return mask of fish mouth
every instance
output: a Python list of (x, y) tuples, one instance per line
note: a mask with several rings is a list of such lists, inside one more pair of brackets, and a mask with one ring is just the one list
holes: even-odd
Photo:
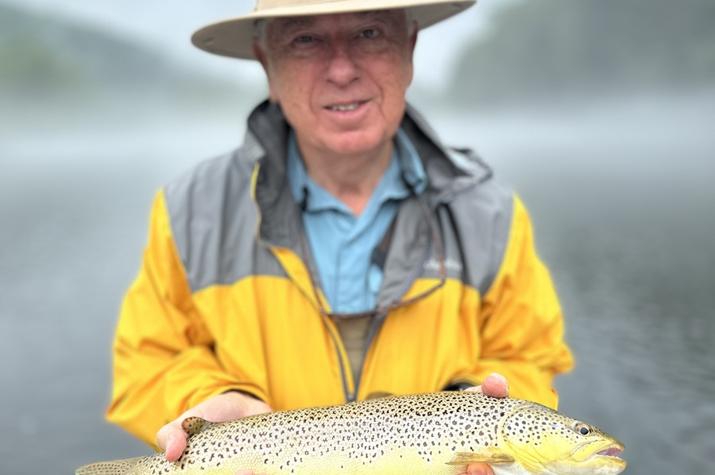
[(589, 461), (594, 462), (608, 466), (617, 468), (619, 473), (627, 466), (627, 462), (621, 457), (624, 449), (623, 445), (617, 444), (613, 444), (593, 454), (589, 459)]
[(570, 473), (583, 475), (590, 474), (614, 475), (622, 473), (627, 467), (627, 461), (619, 457), (624, 449), (623, 445), (617, 442), (609, 441), (611, 442), (603, 441), (601, 442), (593, 442), (582, 446), (569, 456), (561, 458), (545, 465), (552, 471), (546, 473)]
[(574, 460), (587, 461), (599, 460), (618, 463), (619, 464), (625, 461), (620, 457), (624, 450), (624, 445), (618, 441), (610, 441), (592, 442), (581, 446), (571, 453)]
[(598, 452), (594, 455), (614, 458), (619, 458), (622, 453), (624, 448), (621, 446), (616, 445), (609, 447)]

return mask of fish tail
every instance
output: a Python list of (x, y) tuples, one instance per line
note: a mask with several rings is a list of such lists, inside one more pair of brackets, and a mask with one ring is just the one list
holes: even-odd
[(125, 459), (120, 460), (101, 462), (91, 464), (80, 467), (75, 471), (75, 475), (126, 475), (130, 473), (130, 470), (144, 457), (139, 457), (135, 458)]

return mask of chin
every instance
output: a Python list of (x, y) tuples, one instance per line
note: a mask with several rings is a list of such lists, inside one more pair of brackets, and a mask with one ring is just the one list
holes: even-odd
[(336, 153), (341, 154), (352, 155), (368, 153), (379, 150), (388, 143), (389, 143), (393, 136), (386, 131), (374, 132), (376, 131), (356, 131), (352, 132), (345, 132), (328, 137), (324, 142), (326, 148)]

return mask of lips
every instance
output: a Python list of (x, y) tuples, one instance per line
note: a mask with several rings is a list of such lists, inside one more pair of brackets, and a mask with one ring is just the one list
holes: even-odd
[(358, 100), (350, 102), (343, 102), (330, 104), (324, 107), (326, 109), (330, 111), (337, 112), (350, 112), (356, 110), (361, 106), (368, 102), (365, 100)]

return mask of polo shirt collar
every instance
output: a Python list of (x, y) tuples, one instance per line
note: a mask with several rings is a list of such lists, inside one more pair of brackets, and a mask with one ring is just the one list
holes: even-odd
[[(427, 187), (427, 177), (418, 153), (405, 132), (399, 128), (395, 138), (395, 146), (390, 164), (382, 178), (379, 187), (384, 195), (381, 200), (406, 198), (412, 190), (416, 195), (422, 193)], [(287, 170), (291, 194), (297, 203), (304, 209), (310, 211), (316, 211), (328, 209), (336, 209), (343, 212), (351, 213), (347, 206), (313, 181), (308, 174), (304, 163), (300, 155), (294, 131), (291, 129), (288, 137), (287, 156)]]

